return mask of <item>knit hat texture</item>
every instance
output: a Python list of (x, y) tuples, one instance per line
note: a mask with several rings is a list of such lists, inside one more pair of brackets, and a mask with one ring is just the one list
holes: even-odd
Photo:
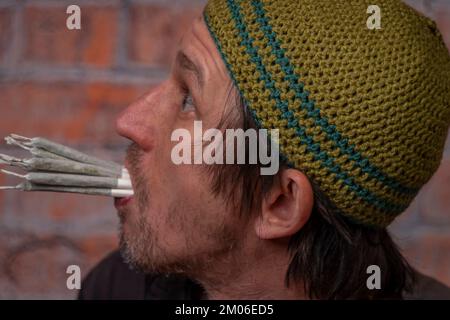
[(279, 129), (280, 153), (291, 166), (303, 172), (318, 185), (344, 216), (357, 223), (384, 228), (407, 208), (420, 189), (430, 178), (439, 166), (450, 120), (450, 56), (435, 23), (398, 0), (375, 0), (381, 11), (381, 29), (369, 29), (367, 8), (375, 1), (368, 0), (209, 0), (204, 12), (204, 19), (233, 80), (258, 126), (267, 129)]

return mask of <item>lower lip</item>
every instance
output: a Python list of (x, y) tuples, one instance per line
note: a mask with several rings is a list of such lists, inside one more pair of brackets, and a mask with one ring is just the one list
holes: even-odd
[(114, 201), (115, 207), (118, 208), (126, 206), (133, 198), (133, 196), (128, 196), (130, 197), (115, 198)]

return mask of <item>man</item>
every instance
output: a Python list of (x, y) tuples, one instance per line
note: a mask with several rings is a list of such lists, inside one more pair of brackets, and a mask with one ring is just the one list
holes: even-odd
[[(371, 29), (366, 26), (368, 1), (290, 0), (238, 1), (212, 0), (184, 36), (168, 79), (127, 108), (117, 121), (117, 132), (132, 141), (127, 154), (126, 166), (131, 174), (135, 197), (115, 199), (121, 222), (121, 250), (125, 265), (116, 252), (94, 270), (84, 282), (80, 298), (227, 299), (398, 299), (406, 297), (450, 297), (446, 288), (415, 273), (401, 255), (386, 228), (409, 204), (439, 165), (450, 118), (450, 57), (435, 24), (399, 1), (379, 0), (381, 29)], [(260, 175), (261, 164), (175, 164), (171, 156), (178, 141), (171, 139), (174, 131), (181, 128), (194, 132), (194, 121), (202, 121), (203, 129), (277, 129), (279, 133), (280, 169), (274, 176)], [(369, 285), (367, 270), (376, 267), (381, 281)], [(432, 287), (431, 294), (424, 292), (427, 285)], [(126, 264), (141, 272), (128, 271)]]

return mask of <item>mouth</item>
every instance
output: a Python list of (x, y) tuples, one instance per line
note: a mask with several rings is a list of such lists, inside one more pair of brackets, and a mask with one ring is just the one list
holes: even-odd
[[(114, 205), (116, 208), (118, 210), (123, 208), (133, 200), (134, 196), (127, 196), (125, 197), (118, 197), (114, 198)], [(125, 161), (125, 167), (130, 175), (130, 179), (132, 180), (132, 178), (129, 170), (127, 165), (127, 161)]]
[(126, 197), (114, 198), (114, 204), (116, 208), (116, 209), (120, 209), (124, 207), (129, 203), (131, 202), (134, 197), (132, 196), (128, 196)]

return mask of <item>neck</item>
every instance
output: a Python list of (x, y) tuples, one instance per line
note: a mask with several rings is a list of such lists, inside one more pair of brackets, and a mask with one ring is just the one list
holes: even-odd
[(285, 284), (285, 278), (289, 262), (289, 258), (284, 245), (270, 243), (260, 240), (256, 248), (241, 251), (237, 254), (235, 253), (219, 261), (211, 262), (207, 268), (203, 268), (202, 272), (193, 276), (202, 286), (205, 290), (204, 298), (212, 300), (239, 300), (243, 299), (256, 300), (277, 300), (306, 299), (300, 285), (290, 284), (289, 289)]

